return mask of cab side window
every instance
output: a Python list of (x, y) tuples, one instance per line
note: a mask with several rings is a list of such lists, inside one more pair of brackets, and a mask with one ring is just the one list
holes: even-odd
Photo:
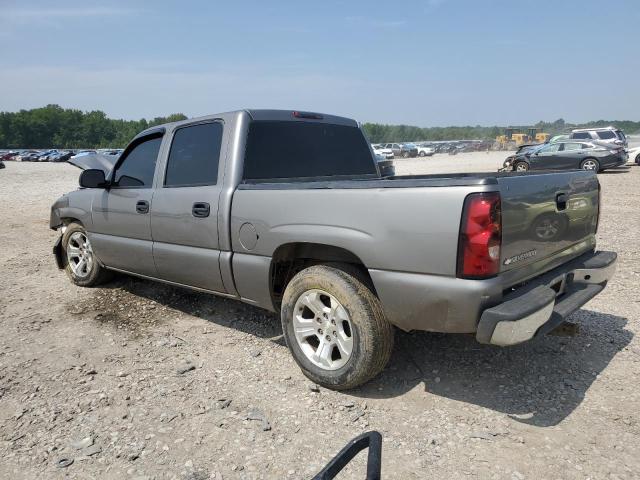
[(115, 170), (113, 178), (113, 188), (151, 188), (153, 183), (153, 179), (158, 155), (162, 140), (162, 135), (159, 135), (151, 137), (145, 138), (131, 148)]
[(220, 122), (213, 122), (183, 127), (177, 130), (174, 135), (169, 155), (164, 183), (164, 187), (181, 187), (213, 185), (217, 184), (219, 159), (222, 141), (223, 127)]

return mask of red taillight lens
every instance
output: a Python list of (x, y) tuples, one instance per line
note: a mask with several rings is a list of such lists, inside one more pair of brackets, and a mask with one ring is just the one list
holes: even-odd
[(499, 192), (484, 192), (469, 195), (465, 200), (462, 217), (459, 240), (457, 274), (458, 278), (487, 278), (495, 275), (499, 272), (500, 262), (500, 250), (502, 238), (501, 233), (501, 201)]

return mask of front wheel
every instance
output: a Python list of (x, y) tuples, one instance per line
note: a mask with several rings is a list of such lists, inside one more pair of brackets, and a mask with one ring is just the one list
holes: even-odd
[(583, 161), (580, 166), (582, 170), (595, 171), (599, 171), (600, 167), (599, 163), (596, 159), (588, 158)]
[(325, 265), (317, 265), (305, 269), (294, 276), (285, 289), (281, 312), (282, 326), (286, 342), (295, 360), (306, 376), (316, 383), (330, 389), (341, 390), (353, 388), (363, 384), (377, 375), (382, 371), (390, 358), (393, 345), (393, 328), (384, 315), (380, 302), (365, 283), (359, 279), (355, 271), (348, 273), (342, 269)]
[(63, 255), (65, 264), (65, 270), (72, 282), (76, 285), (86, 287), (91, 287), (99, 284), (105, 281), (110, 277), (109, 272), (102, 267), (95, 256), (87, 233), (83, 226), (77, 223), (70, 223), (67, 228), (62, 238)]
[(514, 170), (520, 172), (525, 172), (529, 170), (529, 164), (525, 162), (516, 162), (515, 167), (514, 165)]
[(426, 155), (426, 153), (424, 151), (420, 151), (422, 152), (419, 152), (419, 156), (421, 157), (425, 157)]
[(410, 155), (409, 152), (403, 152), (402, 155), (402, 157), (406, 159), (407, 157), (408, 159)]
[(635, 162), (639, 167), (640, 165), (640, 154), (638, 154), (635, 158)]

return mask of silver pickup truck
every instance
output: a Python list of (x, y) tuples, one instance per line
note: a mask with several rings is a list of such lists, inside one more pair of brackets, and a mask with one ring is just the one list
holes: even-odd
[(233, 298), (280, 314), (285, 340), (303, 373), (317, 383), (333, 389), (353, 388), (381, 372), (391, 355), (394, 329), (474, 334), (479, 342), (503, 346), (514, 345), (550, 331), (603, 289), (615, 270), (616, 253), (594, 250), (599, 216), (599, 183), (593, 171), (432, 175), (401, 177), (382, 177), (367, 139), (355, 121), (346, 118), (306, 112), (267, 110), (242, 110), (153, 127), (137, 135), (114, 164), (100, 157), (79, 157), (74, 161), (96, 166), (81, 172), (79, 189), (59, 198), (51, 208), (50, 226), (63, 232), (53, 249), (58, 264), (77, 286), (97, 286), (111, 270)]

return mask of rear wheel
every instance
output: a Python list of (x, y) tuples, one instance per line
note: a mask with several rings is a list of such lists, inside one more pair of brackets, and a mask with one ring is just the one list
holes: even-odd
[(599, 171), (600, 167), (599, 163), (596, 159), (592, 158), (588, 158), (584, 160), (583, 161), (580, 166), (583, 170), (595, 171)]
[(91, 287), (99, 284), (105, 281), (110, 277), (110, 273), (101, 266), (95, 256), (87, 233), (83, 226), (75, 222), (69, 224), (62, 238), (63, 255), (65, 264), (65, 271), (73, 283), (78, 286)]
[(402, 153), (402, 157), (406, 159), (407, 158), (409, 158), (410, 154), (410, 153), (405, 151), (405, 152)]
[(287, 286), (283, 297), (281, 317), (285, 340), (296, 362), (308, 378), (324, 387), (339, 390), (354, 388), (366, 382), (381, 372), (390, 358), (393, 345), (393, 328), (386, 319), (379, 301), (364, 280), (359, 280), (357, 275), (332, 266), (316, 265), (303, 270), (293, 277)]
[(635, 158), (635, 163), (640, 166), (640, 154), (638, 154)]
[(520, 162), (516, 162), (514, 168), (515, 171), (524, 172), (528, 171), (530, 167), (529, 168), (529, 164), (525, 162), (519, 161)]

